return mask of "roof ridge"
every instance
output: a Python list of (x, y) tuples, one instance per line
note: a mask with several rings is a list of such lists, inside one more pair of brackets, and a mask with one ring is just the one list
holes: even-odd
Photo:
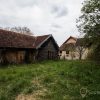
[(0, 29), (0, 31), (9, 32), (13, 34), (17, 34), (25, 36), (35, 37), (36, 36), (26, 34), (18, 33), (20, 32), (15, 32), (10, 30)]
[(45, 35), (40, 35), (35, 37), (38, 37), (47, 36), (51, 36), (53, 34), (47, 34)]
[(34, 37), (35, 40), (33, 44), (33, 46), (35, 46), (37, 38), (37, 36)]
[[(40, 37), (44, 37), (46, 38), (42, 40), (44, 41), (41, 41), (41, 43), (37, 45), (36, 49), (37, 48), (38, 48), (47, 40), (52, 36), (50, 35), (41, 35), (43, 36), (39, 36), (36, 38)], [(46, 36), (48, 37), (45, 37)]]

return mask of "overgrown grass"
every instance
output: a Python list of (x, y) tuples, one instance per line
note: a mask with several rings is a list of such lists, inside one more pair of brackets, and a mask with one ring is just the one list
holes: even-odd
[[(100, 100), (100, 65), (97, 65), (96, 63), (88, 61), (44, 61), (44, 62), (32, 64), (20, 65), (10, 65), (4, 68), (1, 65), (0, 72), (0, 100), (15, 100), (16, 97), (21, 94), (28, 95), (28, 94), (35, 95), (38, 90), (44, 91), (45, 88), (45, 92), (43, 92), (43, 95), (39, 95), (37, 96), (41, 99), (39, 100)], [(86, 98), (82, 98), (80, 91), (81, 88), (87, 88), (88, 91), (85, 97)]]

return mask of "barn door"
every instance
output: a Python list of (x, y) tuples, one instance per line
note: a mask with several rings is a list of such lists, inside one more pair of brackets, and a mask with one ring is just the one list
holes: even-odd
[(55, 55), (53, 51), (48, 51), (48, 59), (52, 60), (53, 58), (54, 60), (54, 55)]
[(26, 51), (25, 54), (25, 62), (28, 63), (29, 63), (30, 59), (29, 55), (29, 51)]

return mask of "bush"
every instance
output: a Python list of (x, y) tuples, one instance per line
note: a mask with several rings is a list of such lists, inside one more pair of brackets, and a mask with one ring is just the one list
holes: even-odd
[(94, 46), (90, 53), (88, 55), (88, 59), (96, 61), (100, 61), (100, 44), (95, 46)]

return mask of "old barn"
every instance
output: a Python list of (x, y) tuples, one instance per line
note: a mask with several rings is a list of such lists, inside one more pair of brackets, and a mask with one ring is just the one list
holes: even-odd
[(52, 35), (35, 36), (31, 36), (18, 33), (10, 31), (8, 31), (0, 29), (0, 63), (28, 63), (33, 62), (37, 60), (43, 60), (52, 59), (52, 60), (54, 59), (58, 59), (58, 54), (59, 48), (57, 44)]

